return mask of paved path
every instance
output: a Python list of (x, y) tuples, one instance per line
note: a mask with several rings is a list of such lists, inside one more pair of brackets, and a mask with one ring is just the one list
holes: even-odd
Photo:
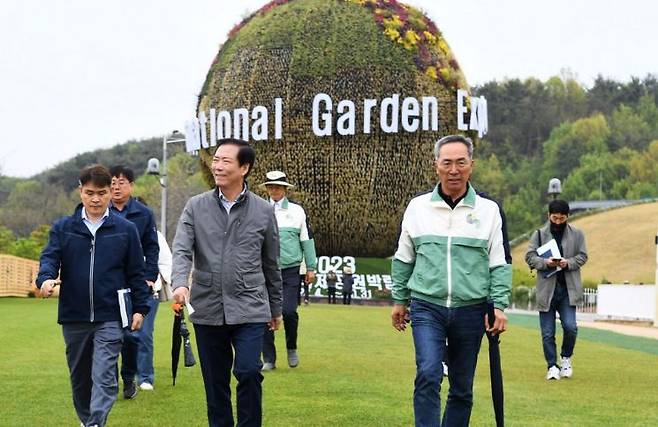
[(650, 338), (658, 340), (658, 327), (648, 326), (639, 326), (627, 324), (622, 324), (604, 321), (578, 321), (578, 326), (607, 330), (626, 335)]
[[(624, 323), (617, 323), (606, 321), (595, 321), (595, 315), (588, 313), (577, 313), (577, 320), (578, 326), (599, 329), (607, 330), (626, 335), (648, 338), (657, 339), (658, 341), (658, 327), (649, 326)], [(530, 311), (514, 309), (506, 310), (506, 312), (530, 315), (538, 315), (537, 311)]]

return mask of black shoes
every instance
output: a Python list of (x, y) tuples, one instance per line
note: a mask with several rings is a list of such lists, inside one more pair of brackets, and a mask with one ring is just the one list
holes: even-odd
[(130, 400), (134, 399), (137, 395), (138, 391), (136, 384), (134, 381), (124, 381), (124, 385), (123, 392), (124, 399)]

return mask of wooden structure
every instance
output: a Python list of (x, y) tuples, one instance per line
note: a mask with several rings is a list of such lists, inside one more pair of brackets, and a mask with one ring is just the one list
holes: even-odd
[(17, 297), (28, 297), (29, 292), (36, 290), (34, 283), (38, 272), (39, 262), (10, 255), (0, 254), (0, 297), (6, 297), (10, 296)]

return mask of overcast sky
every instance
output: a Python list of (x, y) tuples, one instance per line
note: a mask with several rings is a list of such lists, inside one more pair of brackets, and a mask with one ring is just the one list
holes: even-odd
[[(166, 0), (139, 1), (135, 0), (92, 1), (88, 0), (3, 0), (0, 10), (0, 139), (0, 175), (31, 176), (83, 152), (112, 146), (130, 139), (158, 136), (183, 126), (184, 121), (194, 116), (195, 103), (209, 65), (228, 32), (243, 16), (265, 4), (266, 0), (192, 0), (188, 1)], [(590, 85), (597, 74), (625, 81), (632, 76), (644, 77), (649, 73), (658, 74), (656, 22), (658, 3), (652, 1), (564, 0), (541, 1), (513, 0), (410, 0), (405, 2), (421, 8), (433, 19), (455, 52), (470, 84), (474, 85), (495, 79), (537, 77), (543, 80), (568, 68), (583, 84)]]

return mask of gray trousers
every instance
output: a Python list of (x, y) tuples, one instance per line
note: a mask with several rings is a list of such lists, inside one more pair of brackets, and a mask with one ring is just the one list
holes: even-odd
[(66, 356), (69, 369), (74, 407), (81, 422), (86, 426), (104, 426), (110, 411), (117, 397), (118, 389), (116, 370), (117, 361), (122, 347), (123, 330), (119, 321), (111, 322), (87, 323), (86, 322), (62, 324), (62, 330), (66, 348)]

